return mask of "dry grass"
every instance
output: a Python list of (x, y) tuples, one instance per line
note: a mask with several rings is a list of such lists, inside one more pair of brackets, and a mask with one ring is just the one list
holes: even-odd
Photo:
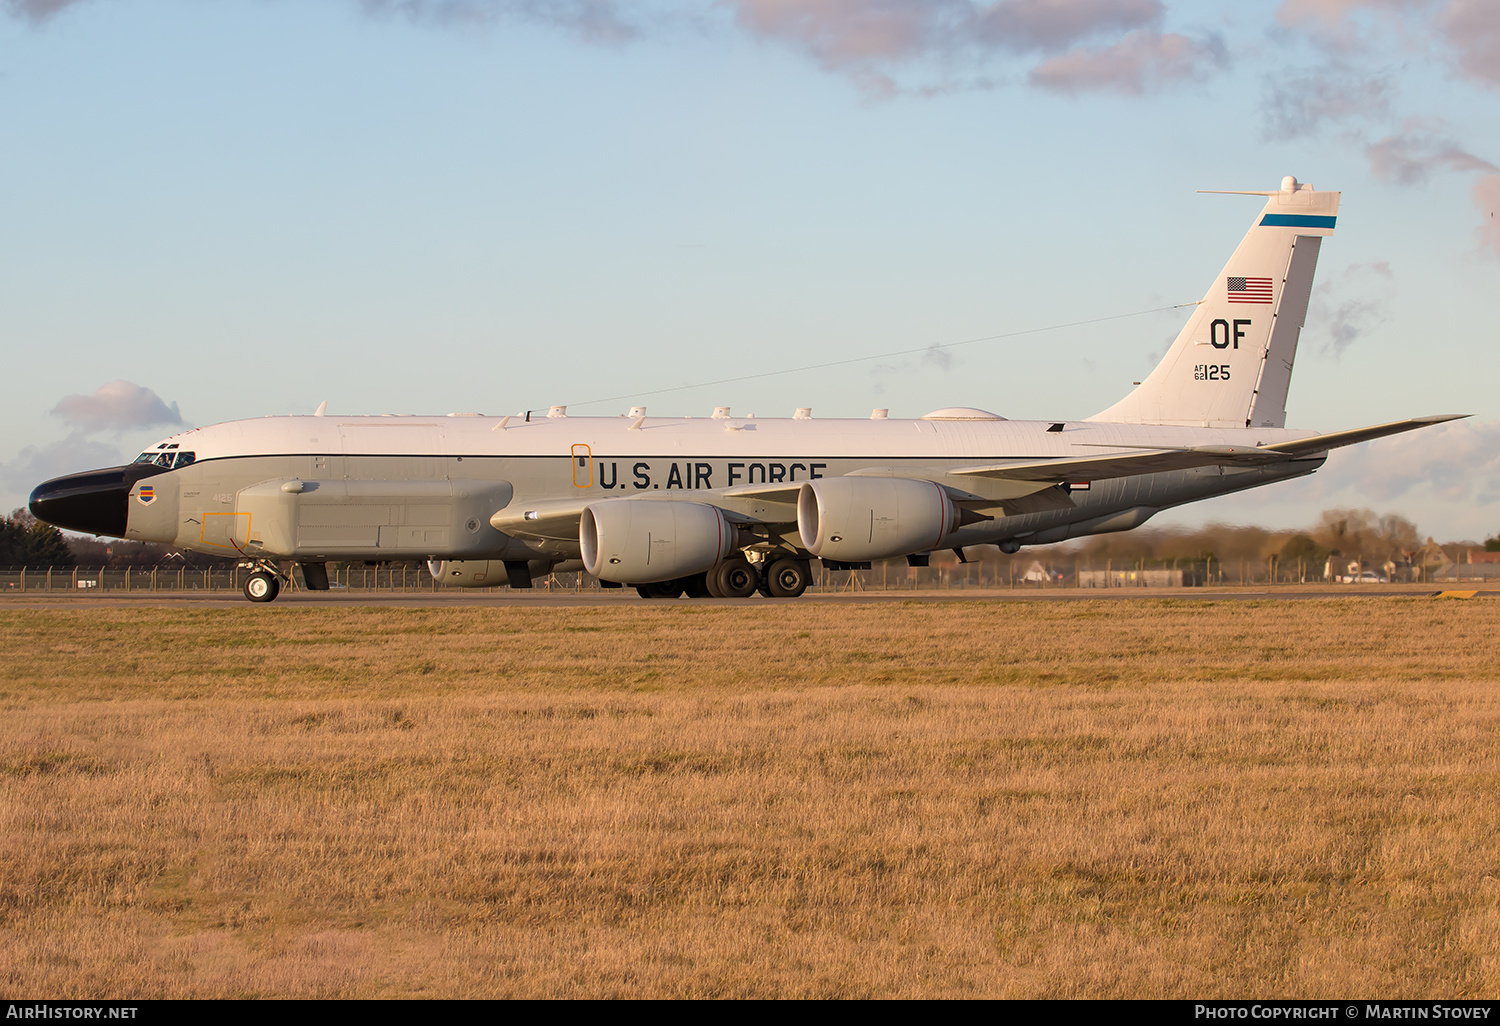
[(1493, 649), (1500, 603), (1393, 599), (1245, 603), (1188, 601), (859, 605), (807, 601), (736, 608), (634, 603), (613, 607), (0, 609), (0, 987), (9, 993), (69, 996), (1275, 996), (1279, 995), (1494, 996), (1500, 989), (1500, 765)]

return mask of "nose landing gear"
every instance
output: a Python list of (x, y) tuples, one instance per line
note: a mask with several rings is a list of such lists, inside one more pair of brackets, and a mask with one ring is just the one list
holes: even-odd
[(286, 578), (275, 564), (266, 560), (253, 560), (239, 563), (240, 568), (252, 571), (246, 580), (243, 589), (245, 595), (251, 602), (264, 603), (273, 601), (279, 594), (282, 582)]

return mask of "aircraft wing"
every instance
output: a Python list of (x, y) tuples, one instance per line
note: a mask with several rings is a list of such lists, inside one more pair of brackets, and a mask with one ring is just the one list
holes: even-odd
[[(1211, 445), (1174, 448), (1140, 447), (1093, 456), (1018, 460), (946, 470), (950, 477), (970, 476), (1041, 484), (1099, 480), (1208, 466), (1258, 466), (1311, 457), (1329, 450), (1456, 419), (1468, 415), (1435, 415), (1258, 446)], [(592, 503), (610, 500), (593, 497), (535, 503), (502, 510), (491, 517), (491, 525), (510, 536), (548, 542), (576, 543), (583, 510)], [(775, 523), (795, 519), (795, 500), (802, 483), (743, 486), (705, 493), (690, 500), (719, 506), (731, 520), (743, 523)], [(1044, 491), (1005, 500), (1008, 515), (1071, 505), (1066, 496)]]
[(1253, 465), (1290, 459), (1291, 455), (1251, 446), (1201, 446), (1170, 449), (1139, 449), (1096, 456), (1015, 461), (954, 469), (948, 473), (955, 476), (978, 476), (999, 479), (1045, 482), (1089, 481), (1223, 464)]
[[(1006, 516), (1073, 508), (1075, 504), (1064, 491), (1052, 485), (1050, 481), (1029, 482), (1001, 498), (974, 494), (954, 487), (951, 482), (939, 481), (952, 500), (962, 511), (962, 523), (967, 524), (993, 518), (971, 512), (970, 506), (1002, 507)], [(754, 519), (767, 523), (791, 523), (796, 521), (796, 504), (799, 492), (805, 482), (783, 484), (743, 486), (725, 490), (722, 494), (725, 500), (753, 500)], [(909, 475), (884, 468), (864, 468), (848, 476), (915, 477), (931, 480), (941, 479), (947, 472), (939, 468), (932, 468), (930, 473), (914, 473)]]

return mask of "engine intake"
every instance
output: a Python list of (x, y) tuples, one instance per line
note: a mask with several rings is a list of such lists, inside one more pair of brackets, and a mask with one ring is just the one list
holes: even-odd
[(579, 535), (584, 565), (590, 574), (604, 580), (636, 585), (667, 581), (696, 574), (718, 567), (739, 545), (739, 532), (717, 507), (694, 502), (618, 499), (592, 504), (586, 508), (580, 522)]
[(798, 496), (798, 528), (802, 543), (816, 557), (839, 562), (856, 562), (894, 557), (938, 548), (941, 539), (959, 527), (961, 512), (941, 486), (928, 480), (851, 476), (821, 479), (803, 484)]

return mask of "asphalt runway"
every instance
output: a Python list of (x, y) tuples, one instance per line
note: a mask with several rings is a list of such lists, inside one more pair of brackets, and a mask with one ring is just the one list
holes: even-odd
[[(1500, 595), (1500, 591), (1431, 585), (1361, 586), (1311, 586), (1190, 588), (1048, 589), (971, 589), (899, 591), (850, 591), (811, 593), (794, 600), (772, 600), (756, 596), (745, 599), (701, 599), (649, 600), (640, 598), (633, 589), (577, 592), (539, 588), (530, 591), (476, 592), (458, 590), (391, 592), (285, 592), (266, 608), (293, 606), (362, 606), (432, 608), (487, 606), (591, 607), (630, 603), (661, 605), (670, 602), (717, 606), (752, 606), (758, 603), (811, 603), (865, 604), (898, 602), (1129, 601), (1155, 600), (1224, 601), (1304, 600), (1336, 598), (1371, 599), (1410, 597), (1484, 597)], [(73, 608), (126, 608), (146, 606), (254, 606), (235, 590), (207, 592), (123, 592), (106, 595), (34, 594), (0, 596), (0, 609)]]

